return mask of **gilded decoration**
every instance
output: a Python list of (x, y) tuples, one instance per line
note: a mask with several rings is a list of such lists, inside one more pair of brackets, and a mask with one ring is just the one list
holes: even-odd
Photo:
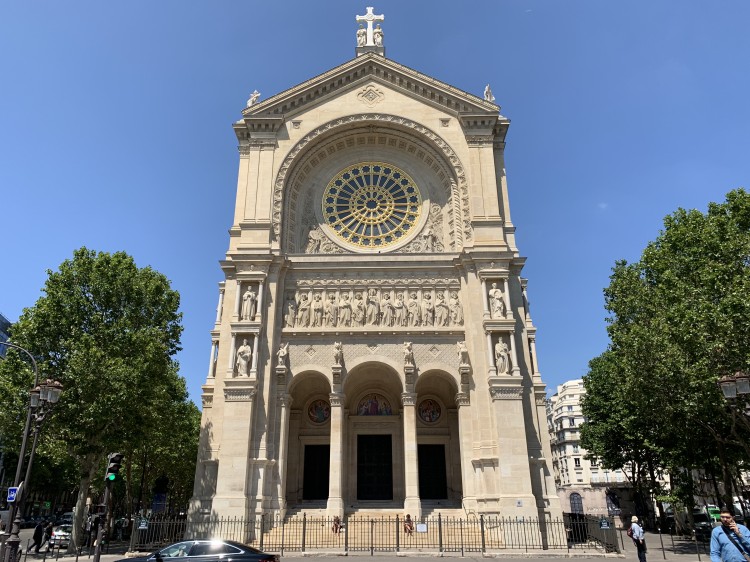
[(436, 401), (432, 399), (426, 399), (419, 404), (418, 413), (420, 420), (428, 424), (435, 423), (439, 420), (442, 414), (442, 410), (440, 404)]
[(330, 418), (330, 404), (325, 400), (321, 399), (317, 399), (310, 404), (307, 410), (308, 419), (313, 423), (318, 425), (326, 423)]
[(357, 415), (362, 416), (372, 416), (391, 415), (393, 414), (391, 406), (388, 400), (380, 394), (373, 393), (367, 395), (361, 399), (357, 407)]
[(363, 248), (384, 248), (399, 242), (413, 231), (421, 214), (422, 200), (419, 190), (410, 176), (395, 166), (380, 162), (364, 162), (343, 169), (330, 181), (323, 194), (322, 211), (325, 224), (344, 242)]

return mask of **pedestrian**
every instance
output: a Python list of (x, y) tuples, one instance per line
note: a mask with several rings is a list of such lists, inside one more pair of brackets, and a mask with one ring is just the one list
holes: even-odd
[(712, 530), (710, 543), (710, 556), (712, 562), (741, 562), (750, 561), (750, 531), (746, 526), (738, 524), (734, 519), (733, 514), (729, 509), (721, 509), (720, 514), (720, 520), (721, 524), (717, 526)]
[(404, 531), (407, 535), (411, 535), (413, 533), (414, 527), (410, 514), (407, 514), (404, 521)]
[(45, 527), (44, 533), (43, 546), (46, 542), (47, 546), (47, 551), (49, 551), (51, 544), (50, 540), (52, 536), (53, 532), (53, 524), (51, 519)]
[(335, 516), (333, 520), (332, 531), (334, 534), (338, 534), (340, 531), (342, 526), (341, 523), (341, 519), (338, 515), (336, 516)]
[(34, 548), (37, 555), (43, 542), (45, 524), (46, 522), (39, 521), (35, 527), (33, 534), (33, 544), (28, 549)]
[(631, 519), (631, 525), (628, 534), (632, 539), (637, 549), (637, 551), (639, 562), (646, 562), (646, 554), (647, 550), (645, 540), (645, 535), (642, 527), (638, 523), (638, 517), (634, 514)]

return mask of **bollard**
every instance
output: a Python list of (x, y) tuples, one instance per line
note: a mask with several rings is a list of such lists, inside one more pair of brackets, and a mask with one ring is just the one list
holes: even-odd
[(696, 546), (696, 552), (698, 557), (698, 561), (701, 562), (701, 558), (700, 551), (698, 545), (697, 538), (694, 528), (692, 532), (693, 536), (693, 539)]
[(657, 528), (657, 531), (659, 535), (662, 551), (663, 555), (663, 559), (666, 560), (666, 555), (661, 530), (658, 526)]

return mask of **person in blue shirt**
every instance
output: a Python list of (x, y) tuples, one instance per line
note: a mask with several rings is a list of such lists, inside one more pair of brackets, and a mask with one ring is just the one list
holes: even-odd
[(720, 513), (721, 525), (716, 526), (712, 531), (710, 545), (710, 556), (712, 562), (745, 562), (750, 559), (750, 530), (745, 526), (736, 523), (733, 516), (732, 512), (727, 509), (722, 509)]
[(643, 528), (638, 523), (638, 517), (633, 514), (631, 521), (632, 539), (637, 549), (637, 551), (639, 562), (646, 562), (646, 553), (647, 551), (645, 541), (645, 534)]

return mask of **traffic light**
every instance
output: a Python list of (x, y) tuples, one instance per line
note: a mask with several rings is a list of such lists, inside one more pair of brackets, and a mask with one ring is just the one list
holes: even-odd
[(122, 460), (124, 455), (120, 453), (111, 453), (108, 457), (108, 467), (105, 476), (105, 482), (110, 482), (115, 480), (119, 471), (121, 467)]

